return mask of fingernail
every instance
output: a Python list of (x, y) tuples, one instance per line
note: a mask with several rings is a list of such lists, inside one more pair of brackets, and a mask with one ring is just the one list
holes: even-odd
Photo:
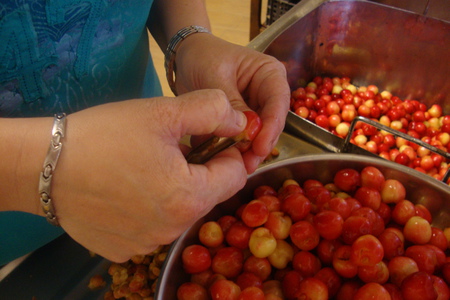
[(237, 119), (237, 125), (242, 128), (246, 126), (247, 120), (247, 119), (244, 113), (240, 111), (237, 111), (238, 114)]
[(264, 162), (265, 158), (266, 157), (260, 157), (259, 155), (258, 160), (258, 166), (262, 163)]

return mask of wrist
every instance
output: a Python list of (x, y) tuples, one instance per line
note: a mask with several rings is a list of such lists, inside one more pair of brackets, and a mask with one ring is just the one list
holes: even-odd
[(0, 172), (2, 175), (2, 180), (0, 180), (0, 189), (2, 192), (0, 196), (0, 210), (10, 210), (21, 211), (39, 215), (43, 215), (39, 202), (38, 189), (39, 177), (48, 146), (49, 138), (49, 131), (52, 125), (52, 118), (0, 118), (0, 134), (2, 142), (0, 146), (0, 157), (2, 157), (0, 164)]
[(43, 168), (39, 177), (39, 194), (41, 206), (48, 222), (53, 225), (58, 226), (60, 225), (56, 216), (56, 212), (51, 195), (51, 187), (53, 174), (56, 168), (59, 157), (62, 150), (62, 141), (65, 135), (66, 121), (66, 114), (56, 114), (54, 118), (54, 123), (53, 123), (51, 139), (47, 154), (44, 161)]
[(184, 40), (188, 38), (192, 35), (198, 33), (211, 33), (207, 28), (201, 26), (191, 25), (181, 29), (171, 38), (165, 51), (165, 63), (166, 75), (169, 86), (174, 94), (177, 95), (177, 93), (175, 85), (175, 81), (176, 65), (175, 63), (177, 52)]

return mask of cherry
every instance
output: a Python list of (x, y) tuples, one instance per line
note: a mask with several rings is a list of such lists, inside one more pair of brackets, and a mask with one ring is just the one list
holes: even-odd
[(247, 123), (245, 128), (243, 132), (238, 135), (234, 138), (238, 143), (235, 145), (241, 152), (245, 152), (249, 150), (251, 146), (252, 141), (253, 141), (260, 131), (262, 127), (262, 122), (260, 118), (256, 112), (252, 111), (243, 111), (247, 119)]

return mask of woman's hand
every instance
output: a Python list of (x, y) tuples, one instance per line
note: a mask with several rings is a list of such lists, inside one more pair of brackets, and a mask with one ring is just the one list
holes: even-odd
[(244, 110), (249, 108), (256, 111), (262, 119), (263, 127), (257, 138), (253, 141), (252, 148), (243, 155), (248, 173), (252, 173), (267, 156), (275, 146), (279, 136), (284, 127), (290, 99), (290, 91), (286, 76), (286, 71), (282, 63), (272, 57), (244, 47), (227, 42), (207, 33), (198, 33), (190, 36), (181, 43), (177, 52), (176, 63), (177, 68), (176, 79), (176, 86), (179, 94), (198, 89), (211, 88), (224, 90), (235, 109)]
[(106, 104), (68, 115), (66, 136), (63, 141), (63, 149), (52, 182), (52, 196), (60, 224), (70, 236), (87, 248), (113, 261), (124, 261), (136, 254), (147, 254), (158, 245), (170, 243), (198, 219), (207, 213), (218, 203), (227, 199), (243, 187), (246, 181), (246, 171), (241, 154), (234, 148), (227, 149), (203, 165), (188, 164), (184, 156), (187, 149), (180, 147), (179, 141), (185, 135), (198, 135), (213, 134), (221, 136), (232, 136), (242, 132), (247, 122), (242, 112), (233, 109), (224, 93), (218, 90), (204, 90), (185, 94), (176, 98), (162, 98), (135, 100)]

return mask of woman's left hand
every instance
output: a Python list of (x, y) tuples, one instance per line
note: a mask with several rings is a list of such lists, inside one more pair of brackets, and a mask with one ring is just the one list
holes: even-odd
[(176, 63), (177, 70), (176, 77), (176, 86), (178, 94), (200, 89), (214, 88), (223, 90), (231, 101), (234, 109), (245, 110), (251, 109), (257, 112), (263, 123), (262, 129), (254, 141), (250, 150), (243, 154), (244, 160), (248, 173), (254, 172), (258, 166), (270, 153), (275, 146), (284, 127), (290, 101), (290, 89), (286, 77), (286, 70), (283, 64), (273, 57), (256, 51), (249, 48), (230, 43), (207, 33), (199, 33), (191, 36), (182, 42), (177, 52)]

